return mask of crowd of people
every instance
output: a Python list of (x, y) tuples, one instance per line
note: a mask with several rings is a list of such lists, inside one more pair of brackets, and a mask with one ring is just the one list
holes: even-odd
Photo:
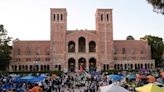
[[(1, 75), (0, 78), (0, 92), (100, 92), (100, 87), (103, 86), (109, 85), (113, 83), (114, 83), (123, 87), (131, 92), (136, 92), (134, 87), (138, 87), (149, 83), (148, 79), (143, 77), (137, 78), (137, 75), (136, 78), (134, 79), (130, 79), (127, 77), (126, 76), (130, 74), (135, 74), (135, 75), (139, 74), (140, 75), (146, 76), (150, 75), (154, 76), (156, 80), (154, 81), (163, 84), (164, 77), (161, 74), (160, 76), (160, 71), (156, 71), (152, 72), (153, 71), (141, 72), (131, 72), (123, 71), (125, 72), (120, 72), (116, 74), (119, 75), (124, 76), (124, 78), (120, 80), (113, 80), (113, 79), (108, 77), (109, 74), (105, 73), (102, 73), (97, 75), (93, 75), (89, 73), (85, 72), (81, 73), (64, 73), (60, 75), (55, 75), (57, 76), (51, 77), (47, 76), (43, 81), (37, 82), (31, 83), (33, 82), (14, 82), (15, 78), (8, 75)], [(159, 85), (162, 87), (163, 87), (163, 85)]]

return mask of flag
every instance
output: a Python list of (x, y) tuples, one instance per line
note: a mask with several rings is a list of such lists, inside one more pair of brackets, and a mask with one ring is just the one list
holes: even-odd
[(80, 73), (84, 72), (83, 71), (83, 68), (81, 64), (80, 66)]

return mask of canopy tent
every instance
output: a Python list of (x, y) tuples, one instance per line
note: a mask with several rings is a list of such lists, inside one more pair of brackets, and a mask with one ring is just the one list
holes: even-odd
[(138, 87), (135, 89), (139, 92), (164, 92), (164, 88), (160, 88), (160, 87), (152, 83), (150, 83), (141, 87)]
[(135, 74), (132, 74), (125, 76), (129, 79), (136, 79), (136, 75)]
[(113, 84), (109, 85), (100, 87), (100, 92), (129, 92), (129, 91), (122, 87), (115, 84)]
[(123, 78), (124, 77), (119, 75), (113, 74), (109, 75), (108, 74), (108, 78), (109, 78), (115, 81), (116, 80), (117, 81), (118, 80), (122, 80)]
[(47, 77), (41, 76), (36, 77), (34, 76), (23, 76), (25, 77), (16, 78), (12, 81), (15, 82), (30, 82), (34, 83), (35, 82), (39, 82), (45, 79)]

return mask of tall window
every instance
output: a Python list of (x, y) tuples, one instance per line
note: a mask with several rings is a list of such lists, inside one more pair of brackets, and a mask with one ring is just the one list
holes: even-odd
[(71, 41), (68, 43), (68, 52), (75, 52), (75, 42)]
[(107, 17), (107, 22), (109, 19), (109, 15), (107, 13), (106, 19)]
[(16, 53), (15, 51), (16, 55), (20, 55), (20, 48), (16, 48)]
[(135, 48), (132, 48), (131, 50), (131, 54), (135, 54)]
[(63, 14), (61, 14), (61, 22), (63, 19)]
[(54, 13), (54, 17), (53, 15), (54, 18), (54, 22), (56, 19), (56, 15)]
[(96, 52), (96, 43), (94, 41), (90, 41), (92, 42), (89, 42), (89, 52)]
[(144, 54), (144, 48), (141, 48), (141, 54)]
[(59, 21), (59, 14), (57, 14), (57, 21)]
[(103, 14), (101, 14), (101, 21), (103, 21)]
[(85, 38), (84, 37), (80, 37), (78, 42), (79, 44), (78, 43), (79, 51), (80, 52), (85, 52), (85, 48), (86, 50), (85, 45)]
[(29, 46), (28, 48), (27, 46), (25, 54), (28, 55), (32, 54), (31, 53)]
[(122, 54), (126, 54), (126, 48), (122, 48)]
[(50, 49), (48, 48), (45, 49), (45, 54), (48, 55), (50, 55)]
[(114, 48), (113, 51), (113, 52), (116, 56), (117, 52), (117, 48)]
[(36, 51), (36, 55), (40, 55), (40, 49), (37, 48)]

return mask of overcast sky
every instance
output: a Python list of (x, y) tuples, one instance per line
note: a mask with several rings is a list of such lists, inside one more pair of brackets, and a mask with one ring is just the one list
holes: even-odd
[(68, 19), (67, 26), (68, 30), (83, 29), (95, 29), (95, 13), (97, 8), (112, 8), (113, 10), (113, 31), (114, 39), (121, 40), (125, 40), (128, 35), (132, 35), (134, 38), (139, 39), (139, 38), (149, 34), (157, 36), (162, 37), (164, 38), (164, 15), (158, 14), (153, 12), (152, 10), (152, 6), (147, 3), (146, 0), (0, 0), (0, 24), (3, 24), (8, 31), (8, 35), (14, 38), (18, 38), (21, 40), (49, 40), (50, 38), (50, 8), (66, 8), (67, 10)]

